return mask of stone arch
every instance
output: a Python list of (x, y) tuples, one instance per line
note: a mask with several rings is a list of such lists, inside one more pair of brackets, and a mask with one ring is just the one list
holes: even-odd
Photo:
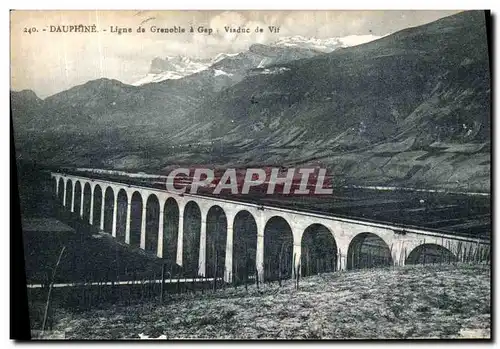
[(411, 251), (406, 259), (405, 264), (427, 264), (448, 263), (457, 261), (457, 257), (447, 248), (438, 244), (429, 243), (425, 243), (416, 247)]
[(170, 197), (165, 201), (164, 206), (163, 212), (164, 218), (163, 225), (163, 255), (162, 257), (168, 261), (172, 265), (176, 263), (177, 253), (178, 236), (179, 226), (179, 206), (177, 202), (174, 198)]
[(73, 190), (73, 184), (71, 179), (69, 179), (67, 180), (66, 189), (66, 199), (65, 204), (67, 209), (70, 210), (71, 210), (71, 206)]
[(148, 197), (146, 201), (146, 223), (145, 250), (150, 252), (157, 253), (158, 242), (159, 224), (160, 206), (159, 201), (157, 195), (152, 193)]
[(185, 274), (190, 274), (197, 275), (199, 267), (199, 253), (201, 229), (201, 210), (198, 204), (194, 201), (190, 201), (184, 206), (183, 233), (183, 242), (182, 265)]
[(264, 229), (264, 276), (265, 280), (273, 280), (290, 278), (292, 276), (293, 264), (293, 234), (290, 226), (284, 218), (279, 216), (272, 216), (267, 222)]
[(143, 209), (143, 204), (144, 206), (142, 195), (139, 191), (134, 191), (131, 196), (131, 200), (130, 211), (131, 209), (130, 218), (130, 228), (129, 245), (136, 247), (140, 247), (141, 237), (141, 229)]
[(358, 269), (378, 267), (387, 266), (391, 266), (393, 263), (391, 249), (383, 239), (377, 235), (372, 233), (365, 232), (357, 235), (352, 239), (349, 245), (347, 259), (347, 269)]
[(92, 225), (99, 227), (100, 223), (101, 215), (101, 208), (103, 203), (102, 196), (102, 189), (100, 185), (96, 184), (94, 188), (93, 197), (94, 202), (93, 204), (92, 221)]
[(81, 198), (83, 194), (81, 183), (79, 180), (76, 180), (75, 185), (74, 210), (75, 214), (79, 216), (80, 215), (81, 207)]
[(109, 232), (107, 233), (112, 233), (113, 218), (114, 208), (114, 198), (115, 194), (112, 187), (108, 186), (107, 187), (105, 191), (104, 205), (104, 231)]
[(89, 222), (91, 205), (91, 199), (92, 191), (91, 186), (89, 182), (86, 182), (84, 186), (83, 193), (84, 198), (83, 203), (83, 218), (85, 222)]
[(159, 257), (166, 259), (168, 263), (172, 265), (176, 264), (177, 258), (177, 246), (179, 234), (179, 206), (176, 200), (171, 197), (167, 199), (163, 205), (163, 246), (162, 255)]
[(223, 209), (219, 205), (214, 205), (207, 211), (206, 226), (206, 275), (208, 277), (219, 277), (224, 274), (227, 233), (227, 218)]
[(321, 224), (312, 224), (303, 231), (301, 242), (301, 275), (306, 276), (329, 272), (333, 272), (337, 270), (337, 245), (333, 233), (325, 226)]
[(242, 283), (250, 277), (256, 274), (256, 262), (257, 240), (257, 224), (254, 216), (250, 212), (243, 210), (237, 213), (234, 219), (233, 228), (233, 247), (232, 252), (233, 254), (232, 279), (234, 283)]
[(129, 208), (128, 205), (128, 194), (125, 189), (121, 188), (118, 192), (117, 197), (117, 213), (116, 222), (117, 220), (116, 227), (116, 240), (125, 242), (126, 229), (127, 221), (127, 212)]
[(52, 177), (54, 178), (53, 185), (52, 198), (55, 200), (57, 200), (59, 192), (58, 189), (59, 178), (57, 177)]
[(58, 201), (58, 202), (61, 206), (63, 204), (64, 192), (64, 181), (62, 177), (59, 178), (58, 191), (57, 195)]

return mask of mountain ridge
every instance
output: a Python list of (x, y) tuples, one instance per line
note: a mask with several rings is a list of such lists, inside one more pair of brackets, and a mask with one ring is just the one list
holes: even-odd
[[(123, 169), (151, 169), (158, 171), (171, 164), (210, 164), (216, 166), (246, 166), (266, 163), (289, 166), (315, 164), (328, 167), (341, 180), (364, 185), (395, 185), (469, 189), (489, 191), (490, 155), (490, 78), (484, 12), (466, 11), (422, 26), (409, 28), (364, 44), (319, 54), (310, 50), (279, 50), (270, 62), (250, 50), (218, 61), (207, 69), (182, 78), (138, 86), (122, 85), (107, 81), (80, 87), (75, 96), (63, 94), (50, 99), (41, 111), (45, 115), (32, 122), (44, 130), (27, 131), (20, 119), (37, 111), (36, 102), (25, 111), (18, 105), (14, 116), (18, 149), (51, 162)], [(45, 145), (45, 154), (25, 144), (28, 138)], [(71, 155), (57, 148), (68, 138), (73, 146)], [(270, 49), (254, 46), (255, 51)], [(107, 134), (110, 140), (100, 139)]]

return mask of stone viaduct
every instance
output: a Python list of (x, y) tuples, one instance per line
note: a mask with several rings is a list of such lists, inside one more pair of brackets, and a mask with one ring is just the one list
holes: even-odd
[[(415, 228), (339, 217), (199, 195), (170, 193), (164, 190), (62, 173), (52, 173), (56, 194), (64, 208), (126, 243), (154, 252), (160, 258), (168, 258), (179, 266), (191, 265), (200, 276), (213, 273), (218, 264), (226, 282), (230, 282), (244, 263), (251, 263), (250, 269), (256, 271), (260, 279), (272, 278), (278, 265), (267, 266), (283, 258), (290, 277), (298, 271), (304, 273), (304, 264), (309, 263), (304, 253), (308, 240), (316, 245), (307, 247), (308, 251), (321, 250), (322, 261), (331, 264), (331, 270), (343, 270), (363, 267), (363, 263), (385, 265), (401, 265), (418, 262), (420, 253), (430, 247), (434, 251), (430, 256), (446, 256), (455, 260), (472, 253), (478, 258), (489, 257), (490, 243), (484, 240), (463, 237)], [(236, 263), (242, 253), (246, 255), (246, 260)], [(322, 268), (315, 264), (310, 267), (318, 271)]]

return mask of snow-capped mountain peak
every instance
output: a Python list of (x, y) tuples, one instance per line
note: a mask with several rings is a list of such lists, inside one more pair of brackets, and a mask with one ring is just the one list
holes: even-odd
[(168, 56), (164, 58), (156, 58), (152, 61), (149, 73), (145, 77), (132, 84), (137, 86), (149, 83), (165, 81), (163, 80), (179, 79), (206, 69), (212, 64), (212, 60), (208, 59), (197, 59), (184, 56)]
[[(153, 60), (148, 74), (144, 77), (132, 84), (136, 86), (152, 83), (160, 82), (166, 80), (170, 80), (179, 79), (192, 74), (205, 70), (214, 64), (226, 58), (238, 55), (238, 53), (220, 53), (211, 59), (200, 59), (183, 56), (167, 56), (163, 59), (158, 57)], [(215, 76), (226, 74), (226, 72), (218, 73), (216, 71)]]
[(214, 64), (228, 57), (232, 57), (237, 55), (240, 53), (219, 53), (211, 60), (211, 64)]
[[(239, 55), (241, 53), (219, 53), (214, 58), (202, 59), (183, 56), (167, 56), (164, 58), (158, 58), (153, 59), (149, 72), (146, 76), (132, 84), (137, 86), (149, 83), (160, 82), (166, 80), (180, 79), (189, 75), (208, 69), (213, 65), (225, 59)], [(381, 36), (376, 36), (371, 35), (352, 35), (344, 37), (337, 37), (325, 39), (319, 39), (312, 37), (307, 38), (299, 35), (287, 37), (283, 37), (272, 43), (267, 45), (253, 45), (250, 50), (257, 54), (265, 55), (254, 68), (264, 68), (273, 62), (273, 58), (267, 57), (265, 52), (271, 47), (280, 48), (292, 48), (303, 49), (326, 53), (331, 52), (339, 48), (343, 48), (358, 45), (381, 38)], [(214, 69), (214, 76), (226, 75), (231, 76), (232, 74), (219, 69)]]
[(314, 50), (322, 52), (331, 52), (338, 48), (341, 48), (359, 45), (365, 43), (381, 38), (381, 36), (371, 35), (352, 35), (344, 37), (336, 37), (324, 39), (320, 39), (312, 37), (307, 38), (299, 35), (287, 37), (283, 37), (271, 44), (271, 46), (286, 47), (308, 48)]
[(232, 76), (234, 74), (228, 73), (222, 70), (214, 69), (214, 76), (224, 75), (228, 76)]

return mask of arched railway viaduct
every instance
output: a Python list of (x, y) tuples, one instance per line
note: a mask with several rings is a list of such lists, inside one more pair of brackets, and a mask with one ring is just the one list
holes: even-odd
[(202, 275), (212, 277), (215, 272), (229, 282), (246, 274), (257, 272), (260, 280), (291, 276), (297, 271), (304, 275), (330, 271), (371, 267), (470, 259), (472, 255), (477, 260), (490, 259), (490, 244), (488, 240), (475, 239), (410, 227), (345, 218), (198, 195), (171, 193), (163, 190), (61, 173), (51, 173), (58, 200), (66, 209), (125, 243), (153, 252), (159, 257)]

